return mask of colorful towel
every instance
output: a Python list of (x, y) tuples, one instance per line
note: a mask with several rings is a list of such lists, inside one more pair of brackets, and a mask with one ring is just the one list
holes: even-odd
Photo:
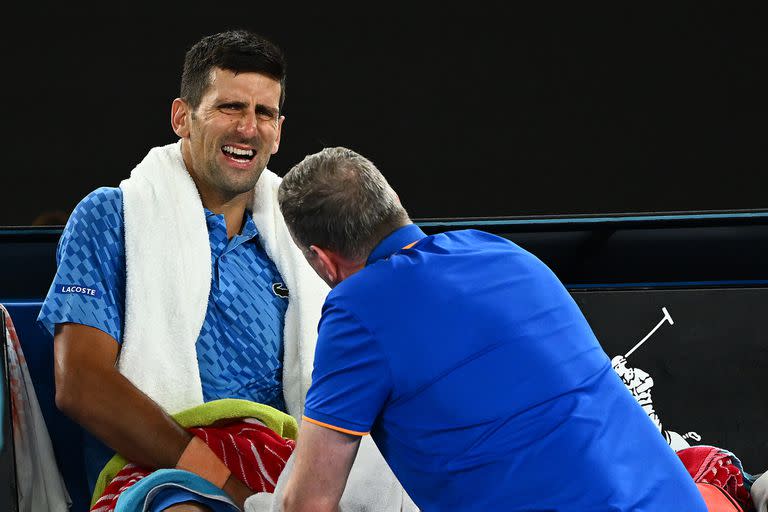
[(730, 495), (720, 487), (714, 484), (700, 482), (696, 484), (705, 502), (708, 512), (745, 512)]
[(175, 493), (194, 489), (194, 494), (197, 500), (213, 512), (240, 512), (237, 507), (223, 490), (199, 476), (186, 471), (173, 469), (162, 469), (154, 472), (136, 483), (121, 494), (115, 508), (115, 512), (127, 512), (164, 510), (169, 506), (176, 503)]
[[(7, 344), (4, 348), (0, 342), (0, 350), (5, 348), (7, 359), (8, 381), (10, 389), (10, 409), (13, 428), (13, 439), (16, 475), (16, 492), (18, 496), (18, 512), (46, 511), (51, 512), (66, 512), (72, 503), (57, 464), (51, 441), (19, 339), (10, 316), (6, 308), (0, 303), (0, 308), (5, 318), (5, 325), (0, 324), (0, 329), (4, 330)], [(8, 485), (5, 481), (1, 485)]]
[(735, 500), (738, 505), (746, 512), (753, 511), (754, 507), (749, 491), (745, 484), (745, 479), (741, 463), (735, 455), (728, 451), (713, 446), (697, 445), (677, 451), (677, 454), (696, 483), (714, 484)]
[[(224, 462), (233, 474), (255, 492), (272, 492), (280, 474), (295, 445), (297, 426), (293, 417), (266, 405), (237, 399), (223, 399), (203, 404), (175, 415), (174, 419), (183, 427), (206, 442)], [(94, 491), (91, 510), (102, 512), (114, 510), (121, 493), (151, 473), (151, 470), (129, 463), (121, 456), (115, 455), (101, 472)]]

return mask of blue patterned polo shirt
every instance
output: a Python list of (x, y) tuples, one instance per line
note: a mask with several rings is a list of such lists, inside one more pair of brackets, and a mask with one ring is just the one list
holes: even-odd
[[(282, 337), (288, 292), (276, 267), (266, 254), (251, 216), (247, 211), (242, 232), (228, 240), (224, 217), (205, 210), (211, 251), (212, 281), (207, 313), (196, 346), (204, 400), (209, 401), (221, 398), (243, 398), (285, 410), (282, 394)], [(122, 190), (104, 187), (91, 192), (76, 206), (61, 236), (57, 251), (57, 271), (38, 318), (39, 324), (52, 334), (56, 323), (70, 322), (99, 328), (121, 344), (124, 325), (125, 291), (125, 259)]]

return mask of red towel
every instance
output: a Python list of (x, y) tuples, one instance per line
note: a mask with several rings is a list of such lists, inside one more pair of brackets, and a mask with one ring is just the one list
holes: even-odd
[(721, 488), (713, 484), (701, 482), (696, 484), (707, 506), (708, 512), (743, 512), (743, 510), (730, 495), (729, 495)]
[(743, 474), (739, 467), (735, 465), (730, 453), (717, 447), (707, 446), (694, 446), (676, 451), (677, 454), (696, 483), (714, 484), (735, 500), (742, 509), (746, 512), (754, 510), (754, 506), (749, 492), (744, 485), (744, 479)]
[[(194, 427), (187, 430), (206, 442), (232, 473), (254, 492), (273, 492), (278, 478), (295, 446), (295, 441), (283, 438), (267, 427), (254, 420), (246, 419), (220, 426), (212, 427)], [(91, 509), (92, 512), (108, 512), (113, 510), (121, 493), (135, 483), (152, 472), (134, 464), (127, 464), (106, 487), (102, 496)]]

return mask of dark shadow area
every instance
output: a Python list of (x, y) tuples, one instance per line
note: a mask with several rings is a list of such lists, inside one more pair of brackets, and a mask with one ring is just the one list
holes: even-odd
[(136, 5), (116, 5), (109, 15), (72, 5), (39, 8), (33, 13), (10, 14), (7, 22), (31, 27), (24, 37), (7, 41), (7, 61), (14, 92), (2, 109), (10, 124), (3, 201), (0, 205), (0, 225), (31, 225), (43, 211), (59, 210), (68, 214), (81, 198), (99, 186), (118, 186), (150, 148), (175, 140), (169, 124), (170, 103), (176, 95), (184, 52), (199, 36), (228, 28), (246, 27), (266, 34), (285, 48), (289, 68), (283, 141), (269, 168), (282, 175), (305, 155), (326, 146), (345, 145), (368, 156), (385, 173), (413, 217), (476, 217), (611, 213), (734, 210), (768, 208), (765, 197), (768, 119), (768, 39), (763, 35), (768, 4), (754, 1), (733, 3), (677, 4), (506, 4), (429, 8), (409, 4), (403, 9), (368, 6), (345, 11), (328, 6), (259, 5), (248, 17), (188, 3), (178, 9), (160, 4), (147, 11)]

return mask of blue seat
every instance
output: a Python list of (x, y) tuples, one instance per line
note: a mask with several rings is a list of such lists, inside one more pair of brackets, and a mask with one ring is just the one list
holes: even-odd
[(49, 432), (58, 466), (73, 502), (71, 512), (80, 512), (89, 510), (90, 498), (86, 477), (83, 453), (83, 429), (60, 412), (55, 405), (55, 386), (53, 364), (53, 341), (51, 336), (35, 323), (42, 303), (38, 300), (25, 301), (3, 302), (16, 329), (45, 422)]

